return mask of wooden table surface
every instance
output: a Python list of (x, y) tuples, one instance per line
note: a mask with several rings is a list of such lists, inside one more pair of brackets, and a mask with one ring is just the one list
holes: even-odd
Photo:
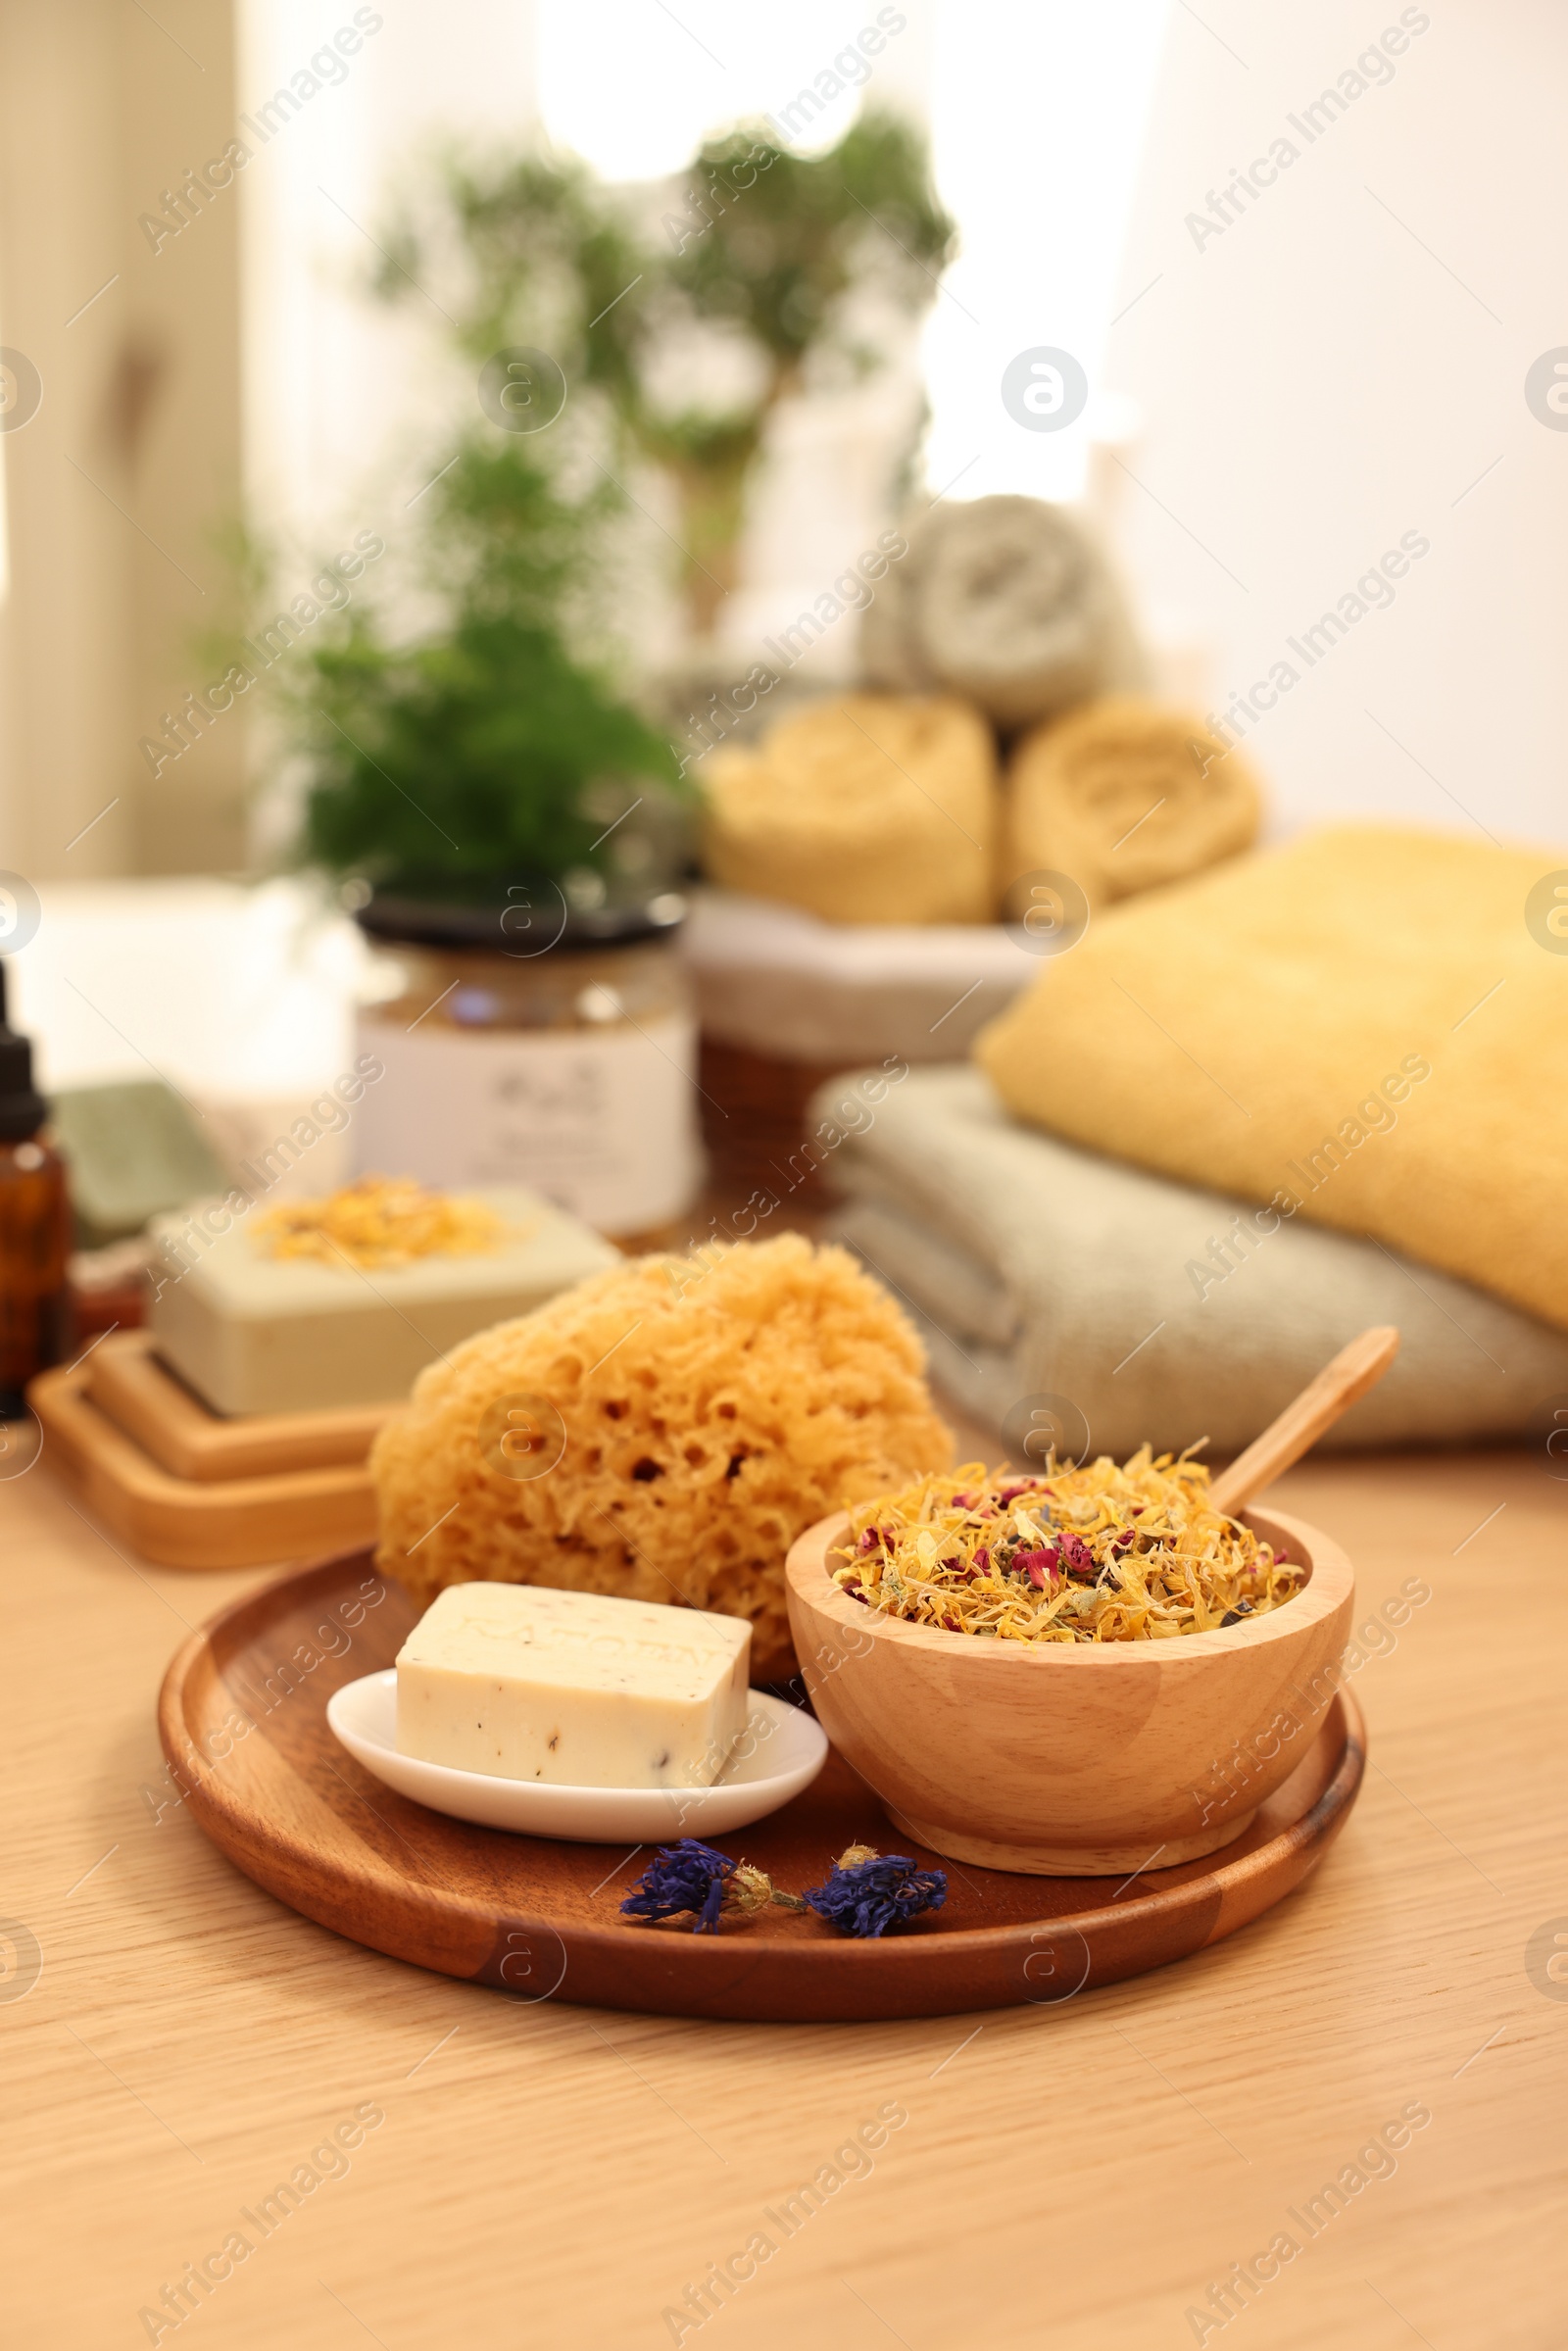
[[(1202, 2339), (1251, 2350), (1541, 2351), (1568, 2339), (1560, 2211), (1568, 2063), (1567, 1493), (1538, 1456), (1495, 1454), (1310, 1463), (1274, 1491), (1344, 1543), (1359, 1567), (1360, 1622), (1411, 1575), (1433, 1593), (1353, 1682), (1372, 1735), (1369, 1780), (1349, 1826), (1315, 1882), (1235, 1939), (1167, 1971), (1051, 2007), (861, 2028), (711, 2026), (520, 2001), (419, 1972), (345, 1942), (275, 1904), (210, 1848), (165, 1783), (153, 1713), (163, 1666), (184, 1632), (256, 1579), (149, 1569), (129, 1561), (72, 1508), (43, 1466), (1, 1484), (7, 1814), (0, 2027), (5, 2048), (4, 2343), (48, 2351), (172, 2341), (270, 2351), (619, 2351), (682, 2341), (740, 2351), (874, 2351), (880, 2345), (1153, 2351)], [(254, 2247), (177, 2326), (140, 2315), (239, 2229)], [(823, 2204), (788, 2233), (770, 2215), (878, 2116), (903, 2116), (874, 2156), (847, 2153)], [(355, 2144), (267, 2235), (246, 2217), (342, 2126)], [(1221, 2325), (1208, 2291), (1285, 2231), (1302, 2248)], [(774, 2247), (709, 2316), (665, 2314), (761, 2231)], [(1296, 2213), (1349, 2165), (1358, 2183), (1313, 2235)], [(1431, 2115), (1396, 2155), (1356, 2155), (1409, 2108)]]

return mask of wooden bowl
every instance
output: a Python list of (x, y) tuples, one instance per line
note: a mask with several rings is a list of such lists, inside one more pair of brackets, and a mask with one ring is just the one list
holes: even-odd
[(1258, 1807), (1308, 1749), (1338, 1687), (1353, 1603), (1353, 1572), (1348, 1556), (1322, 1532), (1282, 1512), (1244, 1512), (1256, 1534), (1310, 1569), (1306, 1586), (1285, 1605), (1252, 1623), (1158, 1642), (1084, 1644), (983, 1641), (902, 1620), (856, 1601), (831, 1582), (826, 1553), (847, 1535), (843, 1512), (807, 1530), (791, 1548), (786, 1567), (791, 1624), (807, 1686), (827, 1735), (878, 1795), (897, 1827), (926, 1848), (990, 1868), (1051, 1876), (1115, 1875), (1200, 1858), (1247, 1832)]

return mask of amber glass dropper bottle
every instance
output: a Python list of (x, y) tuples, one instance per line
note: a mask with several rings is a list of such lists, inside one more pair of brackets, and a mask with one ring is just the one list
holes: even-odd
[(6, 964), (0, 960), (0, 1420), (20, 1419), (26, 1410), (23, 1391), (35, 1372), (62, 1358), (71, 1338), (67, 1272), (71, 1223), (64, 1162), (44, 1130), (48, 1104), (33, 1087), (30, 1044), (9, 1028), (6, 1015)]

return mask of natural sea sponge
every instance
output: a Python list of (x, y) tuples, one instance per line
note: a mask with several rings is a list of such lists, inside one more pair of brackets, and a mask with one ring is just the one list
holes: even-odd
[(1027, 735), (1017, 746), (1008, 768), (1004, 881), (1046, 869), (1068, 874), (1095, 907), (1184, 878), (1252, 846), (1261, 818), (1262, 795), (1254, 772), (1241, 751), (1219, 742), (1200, 719), (1175, 708), (1133, 695), (1097, 700)]
[(998, 808), (995, 745), (981, 717), (956, 699), (857, 694), (828, 699), (776, 725), (759, 749), (725, 748), (707, 762), (705, 864), (722, 887), (801, 907), (829, 922), (863, 924), (979, 923), (992, 916)]
[(930, 1404), (920, 1342), (891, 1297), (846, 1250), (790, 1234), (692, 1257), (651, 1256), (608, 1269), (531, 1314), (478, 1334), (418, 1376), (409, 1405), (378, 1434), (369, 1458), (381, 1514), (377, 1563), (424, 1605), (445, 1586), (477, 1580), (527, 1583), (718, 1610), (753, 1622), (753, 1680), (778, 1679), (794, 1669), (782, 1575), (787, 1548), (804, 1528), (840, 1507), (949, 1463), (953, 1441)]

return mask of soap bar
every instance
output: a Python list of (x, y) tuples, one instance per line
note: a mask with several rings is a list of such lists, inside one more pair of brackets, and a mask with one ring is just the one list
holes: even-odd
[(276, 1257), (258, 1242), (249, 1211), (229, 1218), (222, 1206), (201, 1216), (156, 1220), (152, 1229), (160, 1263), (149, 1318), (158, 1352), (213, 1408), (228, 1415), (338, 1408), (401, 1400), (418, 1372), (461, 1341), (494, 1323), (526, 1314), (584, 1278), (619, 1260), (613, 1246), (529, 1190), (500, 1186), (467, 1194), (496, 1210), (509, 1230), (499, 1247), (471, 1253), (436, 1254), (373, 1271), (304, 1257)]
[(398, 1657), (398, 1749), (427, 1762), (498, 1777), (578, 1787), (706, 1787), (715, 1782), (747, 1718), (751, 1629), (749, 1622), (727, 1615), (533, 1586), (477, 1582), (444, 1589), (409, 1636)]

